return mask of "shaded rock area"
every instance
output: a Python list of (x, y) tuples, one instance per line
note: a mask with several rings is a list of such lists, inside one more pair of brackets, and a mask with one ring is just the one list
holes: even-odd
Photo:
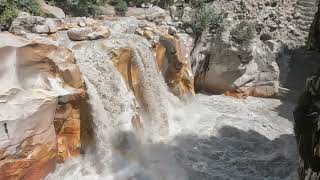
[(297, 106), (294, 112), (295, 126), (294, 128), (298, 145), (299, 153), (300, 157), (299, 172), (300, 179), (305, 179), (316, 180), (320, 179), (320, 159), (319, 130), (319, 108), (318, 104), (319, 98), (319, 90), (320, 74), (319, 72), (308, 78), (306, 83), (305, 90), (302, 94), (300, 98)]
[[(320, 46), (320, 29), (319, 24), (320, 26), (320, 8), (318, 8), (318, 11), (315, 16), (310, 29), (309, 37), (308, 42), (308, 46), (310, 49), (319, 50)], [(320, 3), (318, 6), (320, 7)]]
[[(319, 85), (320, 79), (319, 62), (318, 64), (319, 56), (319, 52), (309, 51), (302, 54), (298, 54), (297, 58), (300, 58), (299, 64), (306, 64), (308, 69), (309, 70), (301, 69), (300, 70), (304, 70), (302, 76), (307, 76), (303, 91), (302, 92), (298, 101), (298, 103), (294, 112), (294, 118), (295, 124), (294, 129), (300, 157), (299, 170), (299, 175), (300, 179), (316, 180), (320, 180), (320, 145), (319, 140), (320, 136), (319, 127), (319, 114), (320, 110), (319, 103)], [(308, 48), (312, 50), (319, 50), (319, 9), (316, 14), (310, 29), (308, 44)], [(304, 3), (304, 5), (310, 8), (317, 8), (314, 6), (312, 6), (313, 1), (302, 1), (299, 3)], [(300, 87), (296, 87), (297, 89), (303, 87), (301, 84)], [(309, 74), (304, 73), (309, 71)]]
[(72, 156), (79, 154), (81, 145), (80, 138), (80, 114), (78, 104), (85, 95), (84, 87), (81, 73), (70, 50), (50, 44), (27, 40), (8, 33), (1, 33), (0, 38), (2, 43), (0, 51), (2, 64), (0, 79), (3, 84), (0, 89), (1, 99), (0, 123), (1, 127), (0, 134), (0, 168), (1, 170), (0, 179), (41, 179), (54, 169), (57, 162), (62, 162)]

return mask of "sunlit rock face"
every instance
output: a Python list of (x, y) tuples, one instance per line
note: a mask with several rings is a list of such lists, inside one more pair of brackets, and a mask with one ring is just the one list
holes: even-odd
[[(159, 56), (164, 58), (159, 65), (159, 69), (163, 72), (165, 79), (168, 85), (171, 89), (174, 94), (178, 96), (190, 96), (194, 95), (194, 82), (193, 75), (191, 69), (190, 59), (186, 47), (183, 43), (181, 39), (169, 35), (165, 35), (160, 37), (160, 44), (166, 49), (165, 56), (159, 55)], [(160, 55), (162, 53), (162, 49), (158, 47)]]
[(0, 33), (1, 45), (0, 53), (2, 66), (0, 70), (0, 80), (3, 84), (0, 89), (0, 157), (1, 161), (0, 166), (1, 172), (0, 179), (40, 179), (44, 177), (55, 168), (55, 163), (63, 161), (71, 156), (79, 154), (80, 148), (80, 114), (76, 105), (84, 96), (83, 84), (81, 74), (70, 51), (66, 49), (49, 44), (44, 44), (25, 40), (7, 33)]
[[(248, 95), (263, 97), (269, 97), (278, 92), (279, 69), (275, 59), (275, 54), (270, 50), (268, 46), (261, 41), (255, 38), (248, 44), (239, 44), (232, 41), (230, 33), (231, 27), (228, 26), (218, 33), (211, 45), (206, 42), (198, 42), (195, 48), (195, 52), (199, 53), (193, 60), (193, 70), (195, 74), (195, 86), (198, 91), (203, 91), (211, 93), (224, 93), (228, 91), (235, 93), (244, 93)], [(204, 40), (209, 38), (204, 34), (201, 38)]]

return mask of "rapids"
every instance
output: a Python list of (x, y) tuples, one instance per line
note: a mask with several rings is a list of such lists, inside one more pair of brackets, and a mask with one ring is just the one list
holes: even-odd
[[(105, 133), (99, 136), (104, 144), (102, 153), (88, 153), (82, 157), (71, 160), (57, 168), (54, 173), (49, 175), (48, 180), (72, 180), (76, 179), (83, 180), (158, 180), (230, 180), (234, 179), (241, 180), (290, 180), (296, 178), (297, 160), (296, 144), (293, 133), (292, 116), (293, 104), (275, 99), (266, 99), (251, 97), (245, 100), (239, 100), (229, 97), (215, 95), (211, 96), (203, 95), (197, 95), (190, 104), (179, 106), (167, 106), (170, 113), (169, 122), (169, 129), (170, 135), (165, 139), (159, 142), (153, 142), (137, 136), (134, 132), (118, 133), (116, 138), (118, 142), (125, 141), (125, 153), (118, 152), (111, 147), (115, 137), (111, 137), (106, 130), (97, 130)], [(95, 123), (104, 123), (100, 112), (103, 108), (89, 86), (91, 102), (96, 104), (94, 110), (95, 116)]]
[[(295, 175), (297, 158), (296, 145), (294, 137), (291, 113), (294, 105), (274, 99), (249, 98), (245, 100), (238, 100), (230, 97), (218, 96), (196, 95), (189, 103), (184, 103), (170, 93), (166, 84), (158, 70), (154, 53), (150, 50), (152, 46), (143, 38), (133, 35), (113, 34), (114, 40), (81, 43), (70, 47), (74, 52), (78, 64), (84, 76), (93, 123), (95, 147), (91, 149), (85, 149), (85, 153), (80, 157), (72, 159), (57, 167), (55, 171), (48, 176), (46, 180), (221, 180), (242, 180), (291, 180)], [(138, 78), (141, 83), (140, 92), (148, 109), (147, 116), (140, 111), (144, 131), (135, 132), (131, 124), (131, 118), (136, 112), (135, 95), (127, 89), (124, 80), (111, 61), (113, 50), (122, 47), (128, 47), (132, 49), (133, 56), (132, 61), (137, 67)]]

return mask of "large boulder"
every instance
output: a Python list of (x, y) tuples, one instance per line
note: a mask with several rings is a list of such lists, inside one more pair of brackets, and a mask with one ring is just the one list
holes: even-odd
[(110, 35), (110, 30), (102, 26), (93, 27), (89, 27), (83, 27), (73, 28), (68, 31), (68, 35), (70, 39), (75, 41), (90, 40), (95, 40), (104, 38), (108, 38)]
[(37, 0), (40, 6), (41, 11), (45, 13), (46, 17), (53, 18), (58, 18), (60, 19), (65, 18), (65, 14), (62, 9), (61, 9), (57, 7), (48, 5), (44, 0)]
[[(208, 47), (208, 42), (198, 42), (198, 45), (202, 48), (196, 47), (194, 53), (196, 52), (201, 53), (194, 58), (193, 67), (196, 76), (195, 83), (196, 89), (199, 91), (205, 91), (211, 93), (224, 93), (228, 91), (242, 93), (249, 95), (267, 97), (271, 96), (278, 92), (278, 88), (279, 84), (278, 80), (279, 76), (279, 69), (277, 65), (275, 55), (266, 44), (256, 38), (252, 40), (247, 44), (240, 44), (233, 41), (230, 32), (234, 26), (226, 26), (225, 28), (218, 32), (212, 43)], [(211, 39), (204, 35), (199, 39), (202, 40)]]
[(0, 53), (2, 64), (0, 71), (0, 80), (2, 84), (0, 91), (0, 126), (2, 127), (0, 131), (0, 179), (43, 179), (48, 173), (54, 169), (57, 162), (62, 162), (71, 156), (79, 154), (81, 145), (80, 140), (80, 121), (79, 102), (84, 96), (84, 88), (81, 74), (70, 51), (64, 48), (49, 44), (28, 41), (8, 33), (0, 33)]
[(49, 34), (54, 33), (58, 31), (68, 29), (68, 25), (66, 21), (62, 19), (52, 18), (45, 18), (38, 16), (19, 16), (13, 21), (9, 30), (12, 33), (18, 35), (23, 35), (30, 32), (34, 33), (43, 34)]
[(152, 6), (154, 7), (144, 8), (129, 7), (127, 12), (126, 15), (126, 16), (130, 17), (131, 16), (136, 17), (140, 19), (145, 19), (152, 22), (158, 20), (156, 21), (163, 20), (167, 17), (165, 16), (169, 16), (169, 13), (165, 10), (157, 6)]

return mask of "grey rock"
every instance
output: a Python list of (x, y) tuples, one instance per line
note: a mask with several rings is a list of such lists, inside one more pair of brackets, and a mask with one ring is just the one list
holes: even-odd
[(68, 30), (68, 35), (71, 40), (78, 41), (86, 40), (88, 35), (93, 32), (93, 29), (90, 27), (81, 27), (79, 28), (75, 28)]
[(168, 34), (173, 35), (175, 35), (177, 33), (177, 29), (175, 27), (171, 26), (170, 26), (168, 30)]
[(197, 44), (201, 46), (195, 48), (193, 54), (196, 60), (193, 64), (193, 70), (195, 74), (195, 79), (196, 89), (205, 91), (211, 93), (222, 93), (229, 90), (232, 91), (238, 91), (242, 92), (253, 91), (253, 94), (257, 96), (270, 96), (278, 92), (279, 69), (277, 65), (275, 55), (266, 44), (256, 38), (249, 44), (245, 45), (234, 44), (230, 38), (230, 30), (234, 25), (224, 27), (221, 31), (219, 31), (212, 43), (208, 42), (208, 38), (211, 38), (207, 35), (203, 35)]
[(57, 7), (48, 5), (44, 0), (36, 0), (38, 1), (40, 5), (40, 9), (46, 14), (46, 17), (53, 18), (57, 18), (61, 19), (65, 18), (65, 14), (62, 9), (61, 9)]
[(50, 32), (48, 25), (44, 24), (45, 25), (36, 25), (32, 28), (32, 32), (35, 33), (42, 34), (46, 34)]

